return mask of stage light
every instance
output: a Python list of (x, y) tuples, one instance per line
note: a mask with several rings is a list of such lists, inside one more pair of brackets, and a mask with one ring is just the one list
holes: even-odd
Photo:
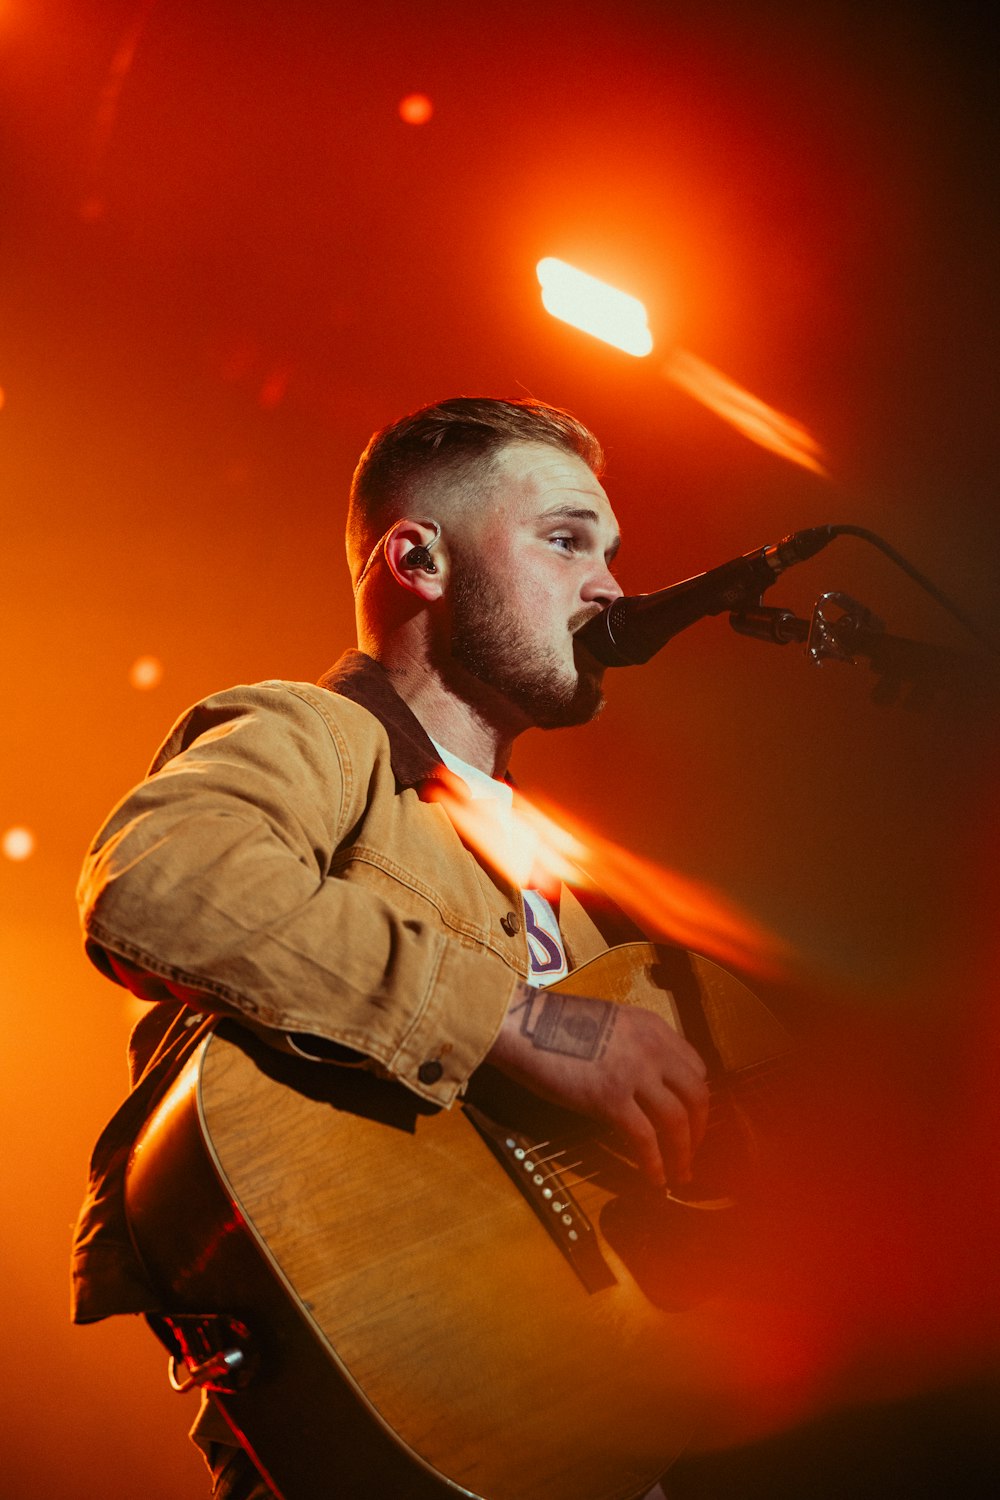
[(138, 690), (148, 690), (157, 686), (162, 678), (163, 672), (162, 665), (159, 659), (153, 656), (146, 655), (138, 658), (134, 661), (129, 671), (129, 681), (131, 686)]
[[(663, 377), (708, 408), (753, 442), (823, 478), (829, 478), (821, 446), (804, 425), (750, 393), (727, 376), (688, 351), (675, 347), (662, 367)], [(649, 354), (654, 346), (644, 305), (637, 299), (556, 258), (547, 256), (538, 262), (535, 270), (542, 289), (542, 305), (554, 316), (618, 348), (639, 357)]]
[(0, 843), (4, 856), (10, 860), (18, 862), (26, 860), (34, 852), (35, 844), (34, 835), (26, 827), (15, 826), (6, 830)]
[(414, 93), (404, 97), (399, 103), (398, 110), (401, 119), (406, 123), (414, 125), (420, 125), (428, 122), (433, 115), (433, 103), (424, 93)]
[(654, 346), (648, 325), (646, 310), (639, 300), (554, 257), (547, 257), (538, 262), (536, 270), (541, 289), (542, 303), (548, 312), (563, 321), (627, 353), (641, 357), (649, 354)]

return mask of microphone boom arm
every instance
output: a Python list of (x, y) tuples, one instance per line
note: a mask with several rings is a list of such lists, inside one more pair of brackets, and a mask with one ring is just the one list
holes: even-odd
[(859, 602), (838, 591), (826, 591), (816, 600), (810, 620), (798, 617), (789, 609), (753, 607), (731, 613), (729, 622), (736, 633), (781, 646), (794, 642), (805, 645), (804, 657), (818, 667), (830, 659), (857, 665), (863, 658), (879, 678), (871, 694), (874, 702), (887, 705), (902, 699), (909, 708), (922, 708), (933, 702), (966, 711), (995, 711), (1000, 685), (1000, 677), (995, 660), (887, 633), (883, 621)]

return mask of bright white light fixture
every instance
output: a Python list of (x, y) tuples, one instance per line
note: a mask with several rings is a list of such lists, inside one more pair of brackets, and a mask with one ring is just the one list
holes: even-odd
[(651, 352), (653, 343), (645, 308), (639, 300), (554, 257), (545, 257), (536, 266), (543, 305), (550, 314), (632, 355), (645, 356)]

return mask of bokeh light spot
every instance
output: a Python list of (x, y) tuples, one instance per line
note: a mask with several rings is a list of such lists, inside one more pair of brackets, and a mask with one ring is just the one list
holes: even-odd
[(155, 687), (160, 683), (163, 673), (162, 664), (158, 658), (148, 655), (137, 657), (129, 671), (129, 681), (131, 686), (138, 690), (149, 690)]
[(35, 848), (35, 838), (30, 830), (21, 826), (13, 826), (5, 831), (2, 840), (2, 848), (4, 856), (13, 861), (23, 861), (30, 857)]
[(290, 367), (282, 365), (274, 368), (268, 375), (261, 387), (258, 394), (258, 403), (263, 410), (273, 410), (279, 406), (284, 399), (287, 392), (292, 371)]
[(401, 119), (406, 123), (413, 125), (420, 125), (428, 122), (433, 114), (433, 104), (429, 97), (421, 93), (413, 93), (404, 97), (399, 103), (398, 110)]

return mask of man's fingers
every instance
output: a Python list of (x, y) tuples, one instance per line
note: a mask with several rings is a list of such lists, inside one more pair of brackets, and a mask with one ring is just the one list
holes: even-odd
[(683, 1101), (671, 1088), (664, 1086), (652, 1094), (637, 1094), (637, 1102), (650, 1121), (656, 1134), (666, 1179), (670, 1183), (676, 1183), (690, 1178), (692, 1151), (692, 1130), (688, 1109)]
[(690, 1130), (690, 1152), (694, 1152), (702, 1142), (707, 1124), (710, 1101), (710, 1091), (703, 1075), (691, 1072), (672, 1075), (663, 1079), (664, 1087), (676, 1094), (685, 1109)]
[(636, 1094), (615, 1121), (619, 1133), (625, 1140), (627, 1150), (647, 1177), (657, 1186), (682, 1182), (690, 1179), (692, 1159), (696, 1139), (691, 1117), (685, 1104), (672, 1090), (665, 1086)]
[(689, 1068), (697, 1080), (704, 1082), (707, 1078), (707, 1067), (702, 1057), (681, 1033), (671, 1032), (676, 1057)]
[(658, 1133), (650, 1117), (634, 1099), (630, 1106), (615, 1123), (618, 1131), (639, 1168), (654, 1185), (660, 1187), (667, 1185), (669, 1178)]

